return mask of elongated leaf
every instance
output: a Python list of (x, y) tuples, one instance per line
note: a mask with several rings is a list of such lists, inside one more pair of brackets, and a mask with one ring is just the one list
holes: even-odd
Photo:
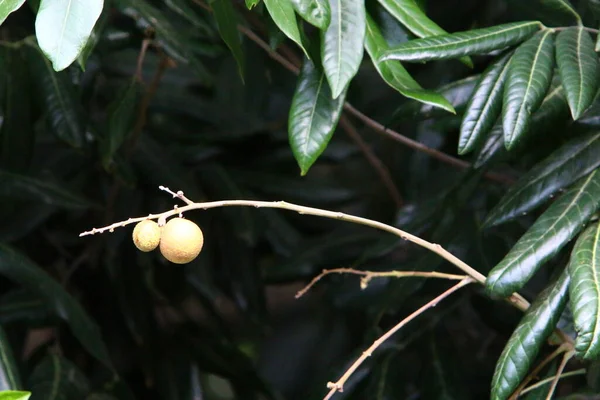
[(594, 170), (600, 165), (600, 132), (596, 132), (578, 136), (566, 143), (534, 167), (513, 186), (509, 190), (496, 206), (491, 210), (485, 223), (488, 227), (503, 223), (518, 217), (535, 209), (550, 199), (552, 195)]
[(356, 75), (363, 57), (363, 49), (366, 32), (366, 14), (363, 0), (331, 0), (331, 21), (328, 28), (322, 34), (321, 58), (327, 80), (331, 89), (331, 94), (334, 99), (338, 98), (347, 87), (352, 78)]
[(297, 13), (306, 21), (319, 29), (324, 30), (329, 26), (331, 19), (331, 9), (328, 0), (290, 0)]
[(211, 0), (209, 3), (214, 13), (215, 20), (221, 37), (231, 52), (235, 59), (238, 66), (238, 71), (242, 80), (244, 80), (245, 64), (245, 60), (240, 33), (237, 28), (238, 22), (238, 18), (232, 2), (219, 0)]
[(441, 95), (433, 91), (424, 89), (414, 80), (400, 63), (378, 60), (380, 54), (386, 50), (388, 46), (375, 21), (367, 14), (367, 29), (366, 34), (365, 47), (376, 69), (386, 83), (406, 97), (419, 101), (419, 102), (443, 109), (450, 112), (455, 113), (455, 111), (451, 104)]
[(19, 375), (18, 367), (15, 361), (14, 355), (4, 329), (0, 325), (0, 390), (2, 391), (23, 389)]
[(0, 245), (0, 274), (28, 288), (33, 292), (43, 296), (53, 308), (55, 313), (67, 323), (75, 336), (79, 340), (86, 350), (110, 369), (111, 363), (107, 349), (103, 341), (98, 327), (81, 306), (71, 295), (64, 290), (60, 284), (53, 279), (44, 271), (24, 256), (6, 245)]
[(37, 82), (39, 97), (43, 103), (48, 121), (54, 133), (62, 140), (76, 148), (83, 147), (85, 130), (82, 118), (83, 113), (81, 105), (74, 93), (73, 86), (65, 72), (55, 72), (50, 63), (39, 51), (29, 51), (29, 59), (31, 68), (32, 78)]
[(589, 34), (585, 31), (583, 27), (571, 27), (559, 33), (556, 40), (556, 49), (557, 55), (556, 60), (566, 94), (573, 119), (577, 120), (593, 102), (600, 84), (600, 63), (597, 56), (594, 51), (594, 44)]
[(8, 15), (17, 10), (24, 4), (25, 0), (5, 0), (1, 2), (0, 3), (0, 25), (5, 21), (8, 16)]
[[(418, 3), (414, 0), (379, 0), (379, 3), (393, 16), (417, 37), (422, 38), (432, 36), (444, 35), (448, 33), (428, 17), (422, 10)], [(472, 69), (473, 65), (472, 60), (468, 57), (464, 57), (460, 60)]]
[(41, 296), (36, 295), (29, 290), (17, 289), (7, 293), (0, 298), (0, 323), (3, 324), (15, 321), (25, 321), (34, 324), (39, 324), (47, 320), (52, 313), (50, 308)]
[(568, 0), (538, 0), (543, 6), (558, 12), (564, 15), (569, 17), (572, 21), (576, 23), (581, 24), (581, 16), (577, 12), (573, 6)]
[(570, 302), (577, 334), (575, 349), (578, 356), (584, 359), (596, 359), (600, 353), (600, 224), (596, 223), (587, 228), (578, 239), (572, 251), (569, 266), (572, 283), (570, 290)]
[(41, 361), (36, 367), (32, 373), (28, 381), (28, 386), (32, 391), (35, 400), (43, 400), (84, 399), (90, 390), (88, 380), (76, 366), (66, 359), (55, 354), (50, 354)]
[(489, 163), (494, 159), (498, 158), (502, 153), (507, 154), (503, 144), (503, 130), (501, 120), (498, 120), (479, 149), (476, 159), (473, 165), (477, 169)]
[(517, 49), (511, 61), (505, 86), (503, 106), (503, 124), (506, 149), (510, 149), (528, 131), (532, 113), (539, 108), (551, 84), (554, 62), (554, 40), (552, 31), (544, 31), (537, 34)]
[(290, 0), (263, 0), (266, 7), (271, 17), (275, 23), (284, 34), (298, 45), (303, 51), (308, 58), (309, 56), (303, 45), (301, 36), (293, 6)]
[(84, 48), (101, 13), (104, 5), (103, 0), (41, 0), (35, 23), (36, 35), (39, 45), (44, 53), (52, 62), (53, 68), (57, 71), (63, 70), (75, 61)]
[(486, 281), (486, 289), (491, 293), (498, 296), (505, 297), (522, 288), (533, 275), (541, 265), (557, 253), (581, 230), (583, 226), (598, 209), (600, 205), (600, 168), (579, 181), (548, 208), (520, 239), (500, 263), (490, 272)]
[(541, 24), (536, 21), (526, 21), (494, 26), (489, 28), (479, 29), (413, 40), (401, 44), (383, 54), (380, 60), (396, 60), (417, 62), (455, 58), (467, 55), (481, 54), (515, 45), (521, 43), (541, 28)]
[(19, 391), (2, 391), (4, 392), (0, 392), (0, 400), (27, 400), (31, 397), (31, 392)]
[(527, 374), (535, 361), (540, 349), (544, 345), (547, 338), (555, 327), (567, 303), (570, 278), (567, 268), (566, 268), (557, 279), (538, 295), (536, 299), (521, 320), (508, 341), (497, 363), (491, 386), (491, 400), (507, 400)]
[(290, 144), (295, 157), (301, 170), (301, 175), (305, 175), (309, 169), (326, 147), (334, 132), (338, 122), (345, 99), (345, 91), (334, 100), (325, 78), (325, 73), (316, 68), (310, 60), (305, 60), (302, 70), (298, 79), (298, 85), (294, 94), (289, 115), (288, 127)]
[(476, 87), (473, 95), (467, 106), (461, 126), (458, 149), (459, 154), (465, 154), (473, 150), (479, 140), (491, 130), (501, 113), (503, 88), (510, 59), (513, 54), (509, 53), (494, 63), (489, 66), (482, 76)]

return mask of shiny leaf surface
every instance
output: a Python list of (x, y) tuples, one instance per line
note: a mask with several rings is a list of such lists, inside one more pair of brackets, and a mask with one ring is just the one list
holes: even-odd
[(293, 6), (290, 0), (263, 0), (266, 7), (271, 17), (275, 23), (284, 34), (298, 45), (304, 52), (308, 58), (308, 54), (302, 43), (302, 39)]
[(327, 29), (331, 20), (331, 10), (328, 0), (290, 0), (295, 10), (305, 21), (322, 30)]
[(18, 390), (23, 389), (19, 374), (19, 370), (12, 350), (4, 329), (0, 325), (0, 391)]
[(1, 2), (0, 3), (0, 25), (2, 24), (11, 13), (19, 9), (25, 2), (25, 0), (5, 0)]
[(242, 43), (240, 34), (237, 28), (238, 22), (238, 18), (232, 3), (228, 1), (216, 0), (211, 0), (209, 3), (214, 13), (214, 17), (221, 37), (231, 52), (235, 59), (238, 66), (238, 71), (242, 80), (244, 79), (245, 61), (244, 53), (242, 47)]

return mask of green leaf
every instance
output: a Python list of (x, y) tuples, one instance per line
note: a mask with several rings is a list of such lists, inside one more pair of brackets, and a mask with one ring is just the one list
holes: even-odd
[(71, 209), (86, 209), (94, 204), (81, 197), (51, 182), (17, 174), (0, 171), (0, 196), (4, 196), (15, 199), (36, 201), (53, 206)]
[(552, 154), (532, 168), (528, 173), (521, 177), (517, 183), (511, 187), (499, 202), (489, 213), (485, 225), (489, 227), (503, 223), (518, 217), (535, 209), (550, 199), (555, 193), (596, 169), (600, 164), (598, 156), (600, 152), (600, 131), (575, 137), (556, 150)]
[(363, 0), (331, 0), (331, 21), (326, 31), (322, 32), (322, 39), (321, 52), (322, 64), (334, 99), (338, 98), (347, 87), (349, 83), (358, 71), (363, 55), (363, 49), (366, 32), (366, 14)]
[(233, 55), (237, 63), (240, 76), (243, 82), (244, 79), (245, 63), (244, 51), (243, 53), (241, 36), (237, 28), (238, 22), (238, 17), (231, 1), (215, 0), (211, 0), (209, 3), (214, 13), (215, 20), (221, 37)]
[(293, 98), (289, 115), (288, 127), (290, 144), (295, 157), (301, 170), (301, 175), (305, 175), (309, 169), (326, 147), (334, 132), (338, 122), (345, 99), (345, 92), (336, 98), (332, 98), (330, 89), (326, 82), (325, 73), (316, 68), (311, 61), (305, 59)]
[(83, 113), (81, 105), (75, 95), (73, 86), (66, 72), (55, 72), (46, 58), (42, 55), (40, 51), (30, 51), (30, 57), (29, 59), (33, 78), (36, 82), (38, 91), (38, 96), (41, 100), (45, 109), (47, 119), (49, 124), (54, 132), (60, 139), (74, 147), (79, 148), (83, 147), (85, 130), (83, 120)]
[(307, 57), (310, 57), (302, 43), (302, 39), (293, 6), (290, 0), (263, 0), (266, 7), (271, 17), (275, 23), (283, 33), (300, 47)]
[(511, 336), (497, 362), (491, 386), (491, 400), (508, 399), (525, 377), (535, 361), (540, 350), (556, 325), (566, 305), (570, 278), (566, 267), (559, 277), (544, 290), (540, 293), (525, 314)]
[(506, 153), (503, 143), (503, 130), (501, 121), (498, 120), (491, 130), (478, 152), (477, 156), (473, 165), (477, 169), (489, 163), (498, 157), (503, 153)]
[(141, 88), (137, 80), (134, 77), (129, 84), (120, 91), (108, 108), (108, 128), (101, 147), (102, 153), (102, 163), (107, 170), (113, 161), (114, 156), (130, 133), (134, 126), (137, 114)]
[(522, 288), (538, 269), (543, 264), (557, 253), (581, 230), (583, 226), (598, 209), (600, 205), (600, 168), (579, 181), (551, 205), (519, 240), (505, 257), (489, 274), (486, 281), (486, 289), (490, 293), (501, 297), (505, 297)]
[(41, 0), (35, 23), (36, 36), (41, 49), (52, 62), (53, 68), (57, 71), (63, 70), (75, 61), (84, 48), (103, 9), (103, 0)]
[(103, 341), (98, 327), (81, 306), (61, 285), (52, 278), (48, 274), (27, 258), (6, 245), (0, 245), (0, 274), (28, 288), (33, 292), (39, 294), (45, 298), (49, 305), (53, 307), (55, 313), (68, 324), (74, 335), (80, 342), (86, 350), (106, 366), (111, 368), (111, 363), (106, 346)]
[(28, 386), (32, 392), (35, 400), (55, 400), (84, 399), (90, 390), (88, 379), (83, 374), (75, 365), (66, 359), (55, 354), (51, 354), (46, 357), (36, 366), (28, 380)]
[(0, 25), (5, 21), (8, 16), (8, 15), (17, 10), (24, 4), (25, 0), (5, 0), (1, 2), (0, 3)]
[(590, 107), (594, 100), (600, 84), (600, 63), (597, 56), (594, 51), (594, 44), (589, 34), (585, 31), (583, 27), (571, 27), (559, 33), (556, 40), (556, 60), (573, 119), (576, 120)]
[(34, 294), (30, 290), (16, 289), (8, 292), (0, 298), (0, 324), (9, 323), (15, 321), (25, 321), (32, 324), (38, 324), (48, 320), (52, 312), (42, 297)]
[(501, 113), (502, 105), (502, 95), (507, 71), (512, 54), (509, 53), (492, 64), (486, 69), (477, 85), (464, 113), (463, 120), (461, 126), (458, 148), (458, 154), (465, 154), (473, 150), (482, 137), (488, 134), (496, 122)]
[(312, 25), (324, 31), (329, 26), (331, 19), (331, 12), (330, 5), (328, 0), (291, 0), (292, 5), (298, 14), (306, 21)]
[(1, 392), (0, 393), (0, 400), (27, 400), (31, 397), (31, 392), (19, 391), (3, 391)]
[[(447, 34), (448, 32), (443, 29), (428, 17), (422, 10), (418, 3), (414, 0), (379, 0), (379, 3), (393, 16), (417, 37), (422, 38)], [(464, 57), (460, 60), (471, 69), (473, 66), (472, 60), (468, 57)]]
[[(581, 17), (570, 3), (568, 0), (538, 0), (543, 6), (556, 11), (566, 16), (569, 16), (573, 21), (580, 25), (582, 21)], [(532, 3), (535, 5), (535, 2)]]
[(374, 20), (367, 13), (367, 18), (365, 47), (377, 71), (387, 84), (398, 91), (404, 96), (418, 101), (422, 103), (431, 105), (445, 110), (454, 113), (455, 111), (451, 104), (441, 95), (433, 91), (424, 89), (412, 78), (403, 66), (399, 63), (387, 61), (378, 61), (380, 54), (388, 49), (388, 45)]
[(260, 0), (245, 0), (246, 7), (250, 10), (255, 7), (260, 3)]
[(21, 382), (19, 375), (19, 370), (15, 360), (14, 355), (4, 329), (0, 325), (0, 390), (4, 391), (11, 390), (18, 390), (23, 388)]
[(586, 229), (579, 237), (572, 251), (568, 269), (572, 280), (570, 291), (570, 302), (577, 334), (575, 345), (576, 355), (584, 359), (596, 359), (600, 353), (600, 224), (596, 223)]
[(84, 47), (79, 54), (77, 61), (82, 71), (85, 71), (86, 64), (89, 57), (94, 51), (102, 37), (103, 33), (107, 26), (109, 19), (109, 15), (110, 11), (108, 8), (104, 8), (87, 41)]
[(511, 61), (505, 86), (503, 106), (503, 124), (505, 143), (506, 148), (510, 150), (523, 136), (528, 131), (531, 118), (531, 114), (539, 108), (551, 84), (554, 62), (554, 40), (552, 31), (546, 30), (537, 34), (522, 45), (517, 49)]
[(418, 62), (456, 58), (461, 56), (487, 53), (521, 43), (542, 27), (538, 21), (525, 21), (494, 26), (489, 28), (478, 29), (462, 32), (441, 35), (408, 41), (393, 48), (383, 54), (380, 60), (396, 60)]

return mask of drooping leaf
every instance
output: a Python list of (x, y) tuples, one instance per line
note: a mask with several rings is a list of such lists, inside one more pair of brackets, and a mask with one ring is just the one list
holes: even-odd
[(345, 99), (345, 92), (333, 100), (325, 77), (325, 73), (315, 67), (311, 61), (305, 59), (303, 67), (298, 80), (298, 85), (293, 97), (288, 121), (289, 139), (292, 150), (303, 175), (307, 173), (309, 169), (326, 147), (334, 132), (338, 122)]
[(103, 0), (41, 0), (35, 23), (36, 35), (40, 48), (51, 61), (55, 71), (61, 71), (74, 62), (83, 50), (102, 11), (104, 4)]
[(255, 7), (260, 3), (260, 0), (245, 0), (246, 7), (250, 10)]
[(307, 57), (309, 57), (309, 55), (302, 43), (302, 39), (293, 6), (290, 0), (263, 0), (266, 7), (271, 17), (275, 23), (283, 33), (300, 47)]
[(89, 37), (84, 47), (80, 52), (77, 58), (77, 62), (81, 69), (85, 71), (88, 58), (93, 53), (101, 39), (104, 31), (108, 25), (110, 9), (104, 8)]
[(290, 0), (295, 10), (305, 21), (322, 30), (327, 29), (331, 20), (331, 9), (328, 0)]
[[(581, 16), (577, 12), (573, 6), (568, 0), (538, 0), (538, 2), (549, 9), (556, 11), (564, 15), (569, 17), (572, 21), (576, 23), (581, 24)], [(533, 4), (535, 7), (535, 2)]]
[[(379, 0), (379, 3), (393, 16), (417, 37), (422, 38), (433, 36), (443, 35), (448, 33), (428, 17), (423, 11), (417, 1), (413, 0)], [(460, 60), (471, 69), (473, 66), (472, 60), (468, 57), (464, 57)]]
[(83, 400), (90, 391), (88, 380), (76, 366), (66, 359), (55, 354), (51, 354), (46, 357), (36, 366), (28, 380), (28, 386), (33, 394), (32, 400), (65, 400), (78, 398)]
[(570, 291), (570, 302), (577, 334), (575, 345), (576, 354), (582, 359), (596, 359), (600, 353), (600, 224), (596, 223), (586, 229), (579, 237), (572, 251), (568, 269), (572, 280)]
[(3, 324), (15, 321), (25, 321), (34, 324), (38, 324), (48, 319), (52, 313), (51, 309), (41, 296), (35, 294), (29, 290), (17, 289), (8, 292), (0, 298), (0, 323)]
[(538, 269), (543, 264), (562, 249), (583, 227), (583, 226), (598, 209), (600, 205), (600, 168), (577, 182), (573, 187), (559, 198), (545, 211), (519, 240), (505, 257), (489, 274), (486, 281), (486, 288), (489, 293), (499, 296), (505, 297), (522, 288)]
[(219, 0), (211, 0), (209, 3), (214, 13), (215, 20), (221, 37), (231, 52), (235, 59), (238, 66), (238, 71), (242, 80), (244, 80), (245, 70), (245, 59), (242, 44), (241, 36), (237, 28), (238, 22), (238, 18), (232, 2)]
[(600, 85), (600, 64), (598, 57), (594, 51), (594, 45), (592, 39), (583, 27), (571, 27), (559, 33), (556, 40), (556, 60), (573, 118), (576, 121), (593, 102)]
[(4, 329), (0, 326), (0, 391), (18, 390), (23, 389), (20, 378), (18, 366), (16, 363), (13, 350), (12, 350)]
[(401, 44), (382, 54), (381, 60), (396, 60), (418, 62), (455, 58), (467, 55), (484, 54), (491, 51), (503, 49), (520, 43), (527, 39), (542, 27), (538, 21), (526, 21), (493, 26), (493, 27), (441, 35), (413, 40)]
[(467, 106), (461, 126), (458, 148), (458, 154), (465, 154), (473, 150), (480, 139), (489, 133), (501, 113), (503, 88), (510, 60), (512, 53), (509, 53), (488, 67), (481, 77)]
[(376, 69), (386, 83), (406, 97), (443, 109), (450, 112), (455, 113), (455, 111), (451, 104), (441, 95), (433, 91), (424, 89), (414, 80), (400, 63), (378, 60), (380, 54), (388, 48), (388, 46), (377, 25), (373, 19), (367, 14), (367, 29), (366, 34), (365, 47)]
[(32, 291), (44, 297), (53, 308), (55, 313), (69, 325), (75, 337), (79, 340), (86, 350), (110, 369), (111, 363), (106, 346), (103, 341), (98, 327), (81, 306), (60, 284), (53, 279), (44, 271), (27, 258), (10, 247), (5, 245), (0, 245), (0, 274), (26, 287)]
[(566, 267), (559, 277), (538, 295), (517, 326), (507, 343), (497, 363), (491, 386), (491, 400), (507, 400), (525, 377), (535, 361), (540, 350), (556, 325), (567, 303), (570, 277)]
[(73, 85), (69, 80), (66, 72), (55, 72), (50, 63), (40, 52), (32, 50), (28, 59), (31, 69), (32, 77), (36, 83), (38, 96), (45, 109), (47, 119), (54, 133), (62, 140), (76, 148), (81, 148), (84, 143), (84, 138), (85, 130), (83, 120), (83, 113), (81, 105), (74, 93)]
[(480, 148), (474, 163), (473, 164), (474, 168), (478, 169), (485, 165), (490, 163), (493, 159), (497, 158), (501, 154), (506, 152), (503, 141), (503, 130), (501, 120), (498, 119)]
[(532, 113), (539, 108), (551, 84), (554, 62), (554, 39), (552, 31), (547, 30), (538, 33), (518, 48), (513, 57), (510, 64), (505, 85), (503, 104), (503, 124), (505, 143), (506, 148), (510, 150), (528, 131)]
[(326, 30), (322, 32), (321, 58), (327, 81), (331, 89), (331, 95), (335, 100), (342, 94), (358, 71), (364, 52), (363, 48), (366, 34), (366, 14), (364, 0), (331, 0), (331, 22)]
[(546, 202), (556, 193), (600, 166), (600, 160), (597, 156), (600, 152), (600, 132), (594, 132), (575, 137), (556, 150), (552, 154), (532, 168), (529, 172), (522, 176), (516, 184), (512, 186), (499, 202), (489, 213), (485, 225), (489, 227), (503, 223), (518, 217), (535, 209)]
[(24, 4), (25, 0), (5, 0), (0, 3), (0, 25), (5, 21), (8, 16), (8, 15), (17, 10)]
[(0, 392), (0, 400), (27, 400), (31, 397), (31, 392), (19, 391), (2, 391), (4, 392)]
[(93, 204), (80, 196), (69, 191), (53, 183), (46, 180), (42, 180), (27, 176), (0, 171), (0, 196), (4, 196), (15, 199), (29, 200), (38, 201), (49, 205), (71, 209), (83, 209), (92, 206)]

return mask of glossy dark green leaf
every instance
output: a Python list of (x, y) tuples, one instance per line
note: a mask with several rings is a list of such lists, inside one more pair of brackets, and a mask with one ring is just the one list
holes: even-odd
[(93, 53), (101, 39), (108, 24), (109, 17), (110, 11), (108, 8), (104, 8), (88, 39), (84, 47), (80, 52), (77, 58), (77, 62), (82, 70), (85, 71), (88, 58)]
[(34, 294), (32, 291), (24, 289), (17, 289), (8, 292), (0, 298), (0, 324), (10, 323), (16, 321), (25, 321), (34, 324), (38, 324), (48, 319), (52, 313), (51, 309), (41, 296)]
[(51, 354), (46, 357), (36, 366), (28, 380), (28, 388), (32, 391), (32, 396), (31, 400), (54, 400), (83, 399), (88, 394), (90, 389), (88, 380), (78, 368), (72, 363), (66, 359), (56, 354)]
[(294, 8), (290, 0), (263, 0), (264, 3), (271, 17), (275, 23), (284, 34), (298, 45), (303, 51), (308, 58), (309, 56), (303, 45), (300, 30), (296, 18)]
[(557, 279), (538, 295), (517, 326), (507, 343), (497, 363), (491, 386), (491, 400), (503, 400), (508, 399), (524, 378), (532, 367), (541, 348), (556, 325), (567, 303), (570, 279), (567, 268), (566, 268)]
[(491, 162), (501, 154), (506, 152), (504, 145), (503, 130), (501, 120), (497, 120), (496, 124), (492, 128), (487, 137), (483, 142), (478, 152), (473, 166), (477, 169)]
[[(379, 3), (393, 16), (417, 37), (422, 38), (433, 36), (443, 35), (448, 33), (428, 17), (423, 11), (417, 1), (413, 0), (379, 0)], [(473, 66), (472, 60), (468, 57), (463, 57), (461, 60), (464, 64), (472, 68)]]
[(73, 86), (66, 72), (55, 72), (50, 63), (43, 55), (40, 51), (31, 50), (29, 59), (31, 68), (32, 78), (37, 82), (38, 97), (43, 104), (48, 122), (55, 134), (62, 140), (76, 148), (82, 148), (84, 141), (85, 127), (83, 121), (83, 113), (81, 105), (79, 101), (75, 95)]
[(232, 2), (219, 0), (210, 0), (209, 3), (213, 11), (215, 20), (221, 37), (233, 55), (237, 63), (240, 76), (244, 81), (245, 71), (245, 60), (240, 32), (238, 30), (238, 17)]
[(345, 92), (333, 100), (324, 72), (315, 67), (311, 60), (305, 60), (302, 70), (298, 79), (298, 85), (294, 94), (289, 115), (288, 127), (290, 144), (302, 175), (306, 174), (311, 166), (325, 149), (334, 132), (338, 122), (345, 99)]
[(75, 61), (84, 48), (101, 13), (104, 5), (103, 0), (41, 0), (35, 23), (36, 37), (42, 51), (52, 62), (53, 67), (57, 72), (66, 68)]
[(12, 350), (4, 329), (0, 325), (0, 391), (17, 390), (23, 389), (19, 374), (19, 369), (15, 359), (13, 350)]
[(297, 13), (306, 21), (319, 29), (324, 30), (329, 26), (331, 19), (331, 9), (328, 0), (290, 0)]
[(389, 48), (375, 21), (367, 13), (367, 27), (365, 44), (365, 48), (378, 72), (387, 84), (398, 91), (403, 95), (407, 97), (429, 105), (443, 109), (450, 112), (455, 113), (455, 111), (451, 104), (441, 95), (433, 91), (424, 89), (412, 78), (403, 66), (399, 63), (388, 61), (379, 61), (379, 55)]
[(331, 89), (331, 95), (335, 100), (343, 93), (358, 70), (363, 57), (366, 31), (366, 14), (364, 0), (330, 0), (331, 20), (329, 26), (322, 34), (321, 57), (323, 66), (327, 80)]
[(556, 254), (582, 229), (584, 225), (600, 206), (600, 168), (579, 181), (558, 199), (545, 211), (519, 240), (501, 262), (490, 272), (486, 281), (486, 288), (490, 294), (505, 297), (522, 288), (539, 268), (543, 264)]
[(0, 400), (26, 400), (30, 399), (31, 393), (32, 392), (18, 391), (4, 391), (0, 392)]
[(564, 144), (520, 178), (518, 182), (512, 186), (499, 202), (489, 213), (485, 225), (492, 226), (503, 223), (518, 217), (535, 209), (546, 202), (561, 189), (566, 187), (580, 178), (586, 175), (600, 166), (600, 160), (598, 156), (600, 152), (600, 131), (577, 136)]
[(569, 271), (572, 281), (570, 292), (570, 303), (573, 314), (577, 335), (575, 346), (577, 356), (584, 359), (596, 359), (600, 353), (600, 261), (600, 224), (596, 223), (586, 229), (579, 237), (572, 251), (569, 266)]
[(99, 328), (94, 321), (90, 318), (82, 307), (63, 287), (29, 259), (7, 245), (0, 245), (0, 274), (26, 287), (32, 291), (44, 297), (53, 308), (55, 313), (68, 324), (76, 338), (80, 341), (86, 350), (105, 365), (111, 368), (111, 363), (106, 346), (102, 340)]
[(463, 120), (461, 126), (458, 148), (458, 154), (465, 154), (473, 150), (477, 144), (485, 135), (489, 133), (501, 113), (503, 89), (510, 60), (512, 53), (509, 53), (492, 64), (486, 69), (477, 85), (464, 113)]
[[(577, 12), (571, 3), (567, 0), (536, 0), (542, 5), (567, 17), (572, 21), (576, 23), (581, 24), (581, 16)], [(533, 2), (534, 7), (536, 2)]]
[(541, 24), (536, 21), (526, 21), (494, 26), (489, 28), (479, 29), (412, 40), (399, 45), (382, 54), (380, 60), (396, 60), (416, 62), (456, 58), (467, 55), (482, 54), (512, 46), (521, 43), (541, 28)]
[(547, 93), (551, 83), (554, 64), (554, 36), (552, 31), (547, 30), (538, 33), (518, 48), (513, 56), (509, 67), (507, 79), (505, 86), (503, 106), (503, 124), (505, 143), (506, 148), (510, 150), (528, 131), (532, 114), (538, 109)]
[(42, 180), (22, 175), (0, 171), (0, 196), (3, 196), (15, 199), (32, 200), (53, 206), (74, 209), (83, 209), (92, 206), (93, 204), (80, 196), (71, 192), (66, 189), (46, 180)]
[(590, 107), (594, 100), (600, 84), (600, 63), (597, 55), (594, 51), (594, 44), (588, 32), (585, 31), (583, 27), (571, 27), (559, 33), (556, 40), (556, 61), (571, 111), (573, 119), (576, 120)]
[(5, 0), (0, 3), (0, 25), (5, 21), (8, 16), (8, 15), (17, 10), (24, 4), (25, 0)]

